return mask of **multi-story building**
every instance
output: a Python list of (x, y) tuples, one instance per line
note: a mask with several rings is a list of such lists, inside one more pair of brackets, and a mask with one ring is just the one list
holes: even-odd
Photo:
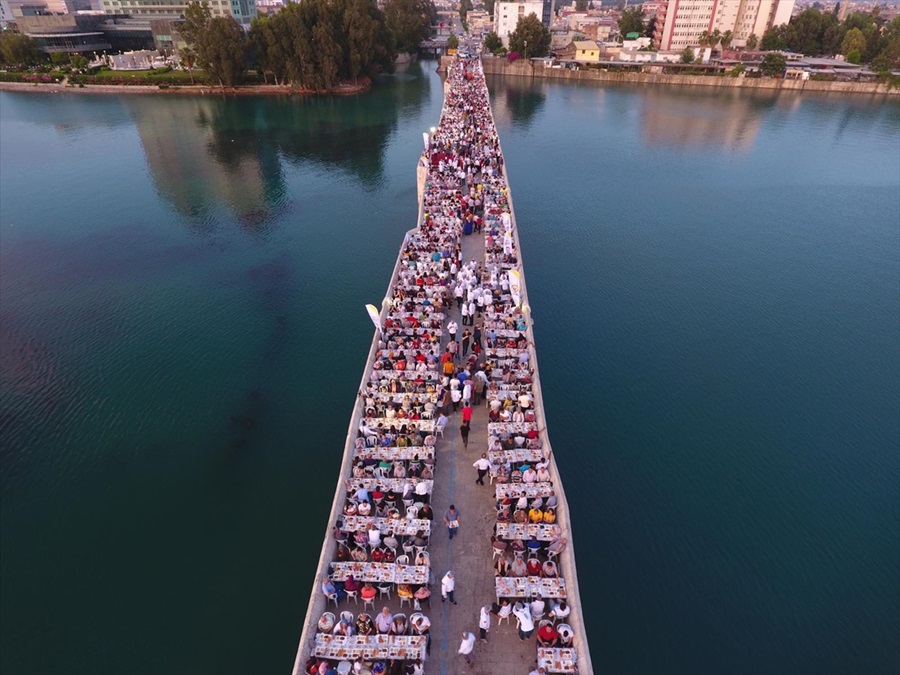
[[(103, 11), (108, 14), (128, 14), (135, 17), (142, 17), (150, 19), (169, 18), (181, 16), (190, 0), (102, 0)], [(251, 22), (257, 15), (255, 0), (207, 0), (213, 17), (221, 17), (232, 16), (242, 26), (249, 27)]]
[(790, 20), (795, 0), (670, 0), (666, 3), (660, 3), (656, 13), (657, 22), (654, 37), (654, 45), (661, 49), (680, 49), (697, 45), (700, 34), (706, 31), (711, 32), (718, 30), (722, 33), (732, 31), (732, 45), (741, 47), (752, 33), (760, 38), (772, 26), (784, 24)]
[(515, 2), (505, 1), (494, 2), (494, 30), (501, 39), (504, 45), (508, 47), (509, 36), (515, 29), (519, 19), (534, 13), (543, 24), (549, 28), (553, 9), (553, 0), (524, 0)]
[(7, 0), (0, 0), (0, 28), (5, 28), (9, 24), (15, 22), (14, 16)]

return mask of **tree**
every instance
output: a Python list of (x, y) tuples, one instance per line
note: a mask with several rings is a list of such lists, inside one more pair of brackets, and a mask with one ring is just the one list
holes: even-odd
[(431, 0), (386, 0), (384, 4), (384, 19), (398, 52), (416, 53), (420, 42), (428, 37), (431, 33), (431, 26), (436, 16), (436, 10)]
[(89, 62), (87, 58), (80, 54), (72, 54), (69, 59), (72, 67), (76, 70), (81, 70), (87, 67)]
[(447, 41), (447, 45), (448, 49), (457, 50), (459, 43), (458, 39), (455, 34), (451, 34)]
[(0, 35), (0, 60), (3, 64), (15, 67), (37, 65), (41, 59), (41, 54), (33, 39), (24, 35), (3, 31)]
[(871, 60), (871, 65), (872, 69), (880, 72), (895, 70), (900, 70), (900, 17), (895, 17), (891, 23), (884, 27), (883, 33), (877, 46), (876, 54)]
[[(841, 44), (841, 54), (848, 56), (855, 51), (860, 58), (862, 53), (866, 48), (867, 44), (866, 37), (861, 29), (854, 27), (847, 31)], [(857, 64), (858, 61), (851, 61)]]
[(755, 34), (750, 34), (746, 41), (746, 48), (749, 50), (755, 50), (759, 44), (759, 37)]
[(644, 11), (642, 6), (630, 8), (624, 11), (618, 21), (618, 26), (620, 34), (624, 37), (630, 33), (637, 33), (642, 36), (645, 32), (644, 17)]
[(202, 3), (195, 1), (188, 4), (183, 15), (184, 21), (179, 29), (179, 33), (187, 44), (196, 47), (206, 29), (211, 18), (211, 11), (207, 2), (204, 0)]
[(730, 29), (722, 33), (720, 42), (722, 49), (728, 49), (731, 44), (733, 40), (733, 33)]
[(647, 22), (644, 34), (645, 37), (653, 38), (656, 29), (657, 23), (657, 18), (654, 16)]
[(459, 12), (460, 20), (465, 24), (468, 11), (472, 10), (473, 6), (471, 0), (460, 0), (459, 8)]
[(494, 54), (503, 48), (502, 40), (499, 37), (495, 32), (490, 32), (484, 37), (483, 44), (485, 49)]
[(193, 74), (193, 69), (197, 60), (196, 52), (192, 47), (187, 46), (179, 50), (180, 60), (180, 65), (188, 70), (192, 86), (195, 82)]
[(232, 87), (239, 82), (246, 65), (246, 48), (244, 32), (234, 18), (230, 17), (215, 17), (210, 19), (197, 47), (198, 62), (213, 80), (217, 80), (222, 87)]
[(531, 14), (519, 18), (515, 30), (509, 35), (509, 51), (522, 53), (528, 57), (537, 57), (546, 56), (549, 52), (551, 36), (549, 31), (535, 14)]
[(583, 12), (587, 11), (588, 7), (588, 0), (575, 0), (575, 8), (576, 12)]
[(488, 17), (493, 17), (494, 8), (495, 0), (484, 0), (483, 5), (484, 11), (490, 16)]
[(680, 61), (683, 64), (690, 64), (694, 62), (694, 51), (691, 47), (687, 47), (681, 52)]
[(760, 71), (765, 75), (774, 77), (782, 74), (786, 67), (786, 61), (784, 56), (777, 53), (770, 53), (765, 56), (760, 64)]

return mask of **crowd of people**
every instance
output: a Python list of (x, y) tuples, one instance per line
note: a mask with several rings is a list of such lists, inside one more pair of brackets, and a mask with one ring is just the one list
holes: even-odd
[[(423, 158), (428, 170), (420, 226), (406, 237), (385, 310), (373, 364), (361, 393), (361, 411), (341, 517), (334, 525), (335, 553), (321, 591), (335, 607), (349, 599), (363, 599), (363, 612), (324, 613), (317, 628), (320, 634), (345, 635), (425, 636), (430, 651), (430, 620), (421, 610), (430, 603), (433, 576), (428, 549), (435, 517), (431, 497), (438, 468), (437, 442), (446, 432), (451, 414), (461, 411), (460, 435), (467, 446), (474, 407), (485, 408), (489, 423), (486, 450), (475, 463), (481, 486), (488, 475), (496, 487), (497, 523), (558, 527), (557, 502), (535, 409), (527, 314), (518, 280), (519, 259), (499, 144), (479, 62), (458, 58), (452, 64), (440, 126), (430, 135)], [(528, 640), (537, 629), (536, 644), (543, 647), (571, 647), (574, 633), (565, 622), (571, 611), (564, 598), (501, 597), (481, 608), (478, 618), (478, 636), (487, 641), (492, 621), (515, 616), (520, 640)], [(566, 538), (543, 539), (500, 536), (499, 530), (490, 539), (497, 577), (559, 579), (558, 556), (565, 550)], [(428, 568), (423, 583), (375, 583), (335, 574), (337, 563), (379, 563)], [(360, 658), (349, 665), (354, 673), (421, 674), (423, 654), (370, 662)], [(394, 593), (410, 604), (413, 615), (373, 610), (377, 596)], [(484, 237), (484, 260), (463, 260), (461, 240), (468, 233)], [(456, 604), (454, 574), (450, 570), (440, 577), (441, 600)], [(328, 673), (342, 665), (313, 655), (306, 666), (309, 674)], [(475, 633), (463, 632), (459, 653), (468, 664), (475, 658)], [(460, 512), (453, 504), (441, 513), (452, 540), (459, 526)]]

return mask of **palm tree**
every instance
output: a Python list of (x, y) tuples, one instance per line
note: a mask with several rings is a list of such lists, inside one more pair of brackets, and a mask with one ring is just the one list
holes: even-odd
[(706, 46), (710, 38), (710, 33), (706, 30), (702, 31), (697, 40), (699, 45)]
[(726, 30), (722, 35), (720, 40), (722, 49), (727, 49), (730, 45), (733, 39), (733, 32), (730, 30)]

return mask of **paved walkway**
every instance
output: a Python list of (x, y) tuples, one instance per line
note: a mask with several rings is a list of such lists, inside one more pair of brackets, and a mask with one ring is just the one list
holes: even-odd
[[(534, 637), (524, 642), (519, 642), (514, 616), (499, 626), (493, 616), (488, 643), (476, 642), (473, 665), (467, 665), (458, 652), (462, 631), (470, 631), (478, 637), (479, 609), (495, 600), (494, 574), (490, 539), (496, 520), (494, 490), (486, 476), (484, 488), (474, 483), (477, 475), (472, 463), (487, 449), (487, 408), (483, 401), (474, 411), (468, 449), (464, 449), (460, 433), (461, 413), (451, 413), (445, 437), (437, 443), (437, 472), (432, 503), (435, 514), (435, 527), (429, 548), (434, 578), (431, 618), (432, 624), (432, 641), (431, 656), (426, 668), (428, 675), (476, 674), (491, 675), (526, 675), (534, 668), (536, 660), (536, 644)], [(462, 261), (484, 262), (484, 234), (473, 234), (462, 239)], [(456, 579), (456, 598), (458, 605), (442, 604), (440, 598), (440, 580), (448, 569), (452, 569)], [(450, 542), (443, 520), (444, 511), (452, 502), (460, 512), (460, 527), (456, 537)], [(459, 325), (459, 336), (465, 330), (458, 312), (451, 313)]]

